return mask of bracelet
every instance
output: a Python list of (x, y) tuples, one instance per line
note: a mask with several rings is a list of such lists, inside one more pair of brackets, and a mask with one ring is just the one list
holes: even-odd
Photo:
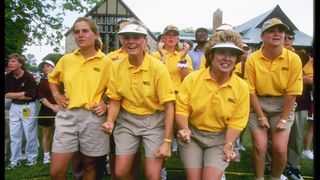
[(187, 60), (186, 62), (182, 62), (184, 63), (180, 62), (178, 63), (177, 66), (179, 68), (187, 68), (188, 66)]
[(164, 142), (171, 143), (172, 143), (172, 140), (170, 139), (165, 138), (164, 141)]
[(59, 94), (61, 94), (59, 92), (55, 92), (53, 95), (53, 97), (55, 97)]
[(259, 121), (264, 120), (267, 118), (265, 117), (262, 117), (258, 118)]
[(280, 123), (281, 122), (285, 124), (287, 123), (287, 120), (285, 119), (280, 119)]

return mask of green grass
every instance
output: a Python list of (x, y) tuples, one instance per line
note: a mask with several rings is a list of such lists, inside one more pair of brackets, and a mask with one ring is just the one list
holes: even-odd
[[(229, 166), (226, 170), (226, 176), (227, 180), (250, 180), (254, 179), (253, 175), (251, 159), (252, 150), (251, 139), (248, 128), (244, 135), (244, 144), (247, 150), (241, 152), (241, 162), (231, 162)], [(43, 157), (42, 148), (40, 147), (39, 151), (39, 155), (38, 162), (36, 166), (28, 167), (24, 164), (27, 162), (23, 162), (22, 166), (16, 168), (12, 170), (5, 170), (5, 179), (8, 180), (38, 179), (36, 180), (45, 179), (50, 179), (49, 174), (49, 165), (42, 165)], [(173, 153), (173, 156), (166, 162), (167, 174), (167, 179), (178, 179), (180, 180), (187, 179), (183, 170), (183, 165), (182, 165), (178, 155)], [(301, 172), (304, 179), (313, 179), (313, 162), (309, 160), (301, 159), (300, 163), (301, 167)], [(72, 180), (71, 172), (69, 168), (68, 175), (68, 179)], [(139, 179), (144, 180), (143, 171), (141, 171)], [(41, 136), (41, 129), (39, 129), (39, 141)], [(103, 179), (109, 180), (111, 176), (107, 176)], [(6, 160), (5, 165), (9, 164)], [(143, 169), (143, 167), (140, 168)]]

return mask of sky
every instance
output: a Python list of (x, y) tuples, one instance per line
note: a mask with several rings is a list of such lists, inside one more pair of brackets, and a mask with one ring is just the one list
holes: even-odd
[[(223, 13), (223, 18), (222, 22), (236, 26), (244, 23), (274, 8), (278, 4), (282, 10), (298, 29), (303, 32), (312, 37), (313, 36), (314, 20), (314, 4), (313, 0), (123, 0), (124, 2), (143, 23), (153, 32), (162, 32), (165, 27), (170, 24), (174, 24), (180, 29), (191, 28), (195, 29), (199, 27), (212, 28), (212, 23), (213, 13), (219, 8)], [(42, 58), (53, 51), (53, 48), (49, 46), (29, 46), (24, 54), (33, 54), (36, 58), (38, 63), (40, 63)], [(64, 24), (68, 27), (71, 27), (76, 18), (85, 14), (73, 13), (69, 13), (64, 20)], [(61, 47), (65, 45), (65, 39), (62, 39)]]

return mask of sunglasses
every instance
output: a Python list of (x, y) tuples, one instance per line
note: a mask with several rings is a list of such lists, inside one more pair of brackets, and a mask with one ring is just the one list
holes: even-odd
[(294, 40), (294, 36), (290, 35), (291, 36), (285, 36), (285, 39), (292, 40)]

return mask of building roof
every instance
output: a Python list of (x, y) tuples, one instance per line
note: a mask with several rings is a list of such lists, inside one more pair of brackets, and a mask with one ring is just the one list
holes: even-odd
[(300, 31), (299, 30), (293, 23), (285, 14), (281, 9), (279, 5), (276, 6), (276, 7), (252, 19), (242, 24), (235, 27), (235, 30), (241, 33), (244, 43), (251, 44), (257, 44), (262, 41), (261, 40), (260, 36), (261, 28), (264, 22), (269, 19), (275, 17), (279, 18), (284, 23), (289, 26), (290, 29), (294, 31), (295, 35), (295, 40), (293, 44), (295, 46), (302, 46), (311, 47), (312, 45), (312, 37)]

